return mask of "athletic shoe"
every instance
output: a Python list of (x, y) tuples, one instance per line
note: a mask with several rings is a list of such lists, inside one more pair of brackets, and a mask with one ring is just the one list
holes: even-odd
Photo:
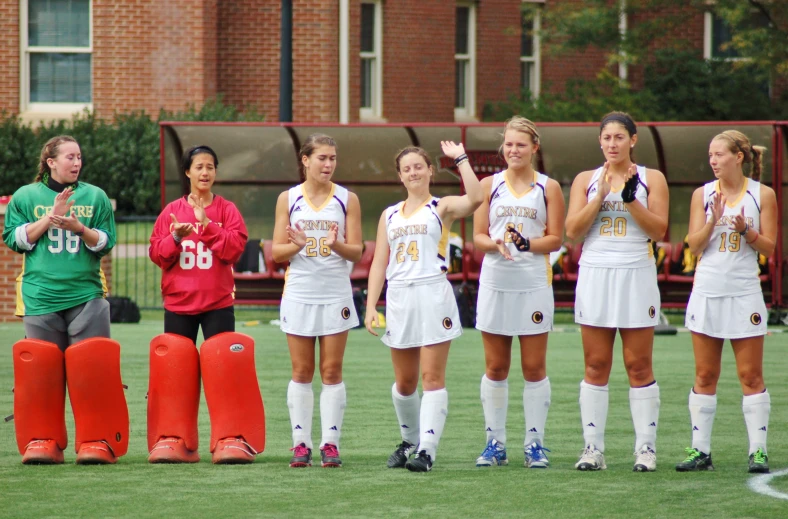
[(25, 447), (25, 451), (22, 460), (22, 464), (38, 464), (45, 465), (60, 464), (64, 463), (64, 456), (63, 451), (57, 444), (55, 440), (49, 439), (45, 440), (33, 440)]
[(248, 464), (254, 462), (257, 452), (241, 437), (229, 437), (219, 440), (212, 454), (212, 463), (217, 464)]
[(579, 461), (575, 464), (575, 468), (581, 471), (595, 471), (602, 470), (607, 468), (605, 462), (604, 456), (602, 452), (598, 450), (594, 444), (588, 444), (581, 454)]
[(409, 471), (414, 472), (427, 472), (431, 471), (432, 465), (432, 461), (431, 456), (427, 454), (425, 450), (420, 450), (422, 451), (417, 452), (415, 456), (408, 460), (405, 466)]
[(762, 448), (758, 448), (754, 453), (749, 456), (749, 466), (748, 473), (769, 473), (768, 457)]
[(76, 464), (88, 465), (89, 464), (115, 464), (118, 460), (107, 443), (103, 441), (94, 441), (92, 442), (85, 442), (81, 444), (77, 453)]
[(640, 450), (634, 453), (636, 457), (635, 463), (633, 469), (634, 472), (652, 472), (656, 470), (656, 453), (650, 446), (644, 445)]
[(289, 450), (294, 451), (294, 454), (290, 462), (290, 467), (294, 468), (298, 468), (307, 467), (311, 466), (312, 454), (312, 450), (306, 447), (305, 443), (301, 443)]
[(476, 461), (476, 467), (486, 467), (493, 466), (508, 465), (507, 455), (505, 445), (494, 439), (492, 439), (487, 444), (484, 450)]
[(338, 449), (335, 445), (331, 444), (326, 444), (320, 448), (321, 454), (321, 466), (325, 468), (336, 468), (342, 466), (342, 462), (340, 458)]
[(692, 448), (685, 448), (687, 455), (686, 459), (676, 465), (676, 471), (680, 472), (695, 471), (713, 471), (714, 469), (711, 456), (696, 449)]
[(168, 463), (172, 464), (181, 463), (194, 463), (199, 462), (200, 457), (197, 451), (192, 451), (187, 448), (183, 439), (178, 437), (163, 437), (155, 444), (148, 457), (148, 462), (153, 464), (160, 463)]
[(404, 468), (411, 453), (415, 450), (416, 446), (406, 441), (402, 441), (402, 443), (398, 445), (395, 451), (390, 456), (387, 462), (387, 468)]
[(527, 468), (545, 468), (549, 467), (549, 461), (545, 453), (546, 452), (550, 452), (550, 450), (542, 446), (538, 442), (534, 442), (524, 448), (524, 466)]

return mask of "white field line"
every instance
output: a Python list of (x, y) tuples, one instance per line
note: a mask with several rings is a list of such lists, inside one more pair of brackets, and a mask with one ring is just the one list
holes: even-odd
[(748, 485), (751, 490), (762, 495), (779, 499), (788, 500), (788, 493), (780, 492), (773, 489), (769, 485), (772, 479), (783, 476), (788, 475), (788, 469), (784, 469), (779, 471), (768, 474), (764, 474), (752, 477), (748, 480)]

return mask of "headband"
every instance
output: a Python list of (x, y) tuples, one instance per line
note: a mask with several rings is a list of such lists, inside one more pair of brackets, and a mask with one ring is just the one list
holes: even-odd
[(612, 113), (614, 114), (610, 114), (603, 119), (600, 126), (600, 133), (608, 123), (613, 122), (617, 122), (622, 124), (632, 136), (637, 134), (637, 128), (635, 124), (632, 119), (624, 115), (616, 113)]

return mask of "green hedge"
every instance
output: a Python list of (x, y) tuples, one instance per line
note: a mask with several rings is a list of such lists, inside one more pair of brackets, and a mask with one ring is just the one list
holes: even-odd
[(110, 120), (100, 119), (87, 112), (72, 118), (34, 127), (4, 112), (0, 113), (0, 195), (9, 195), (23, 185), (30, 183), (36, 174), (40, 151), (46, 141), (55, 135), (71, 134), (80, 143), (83, 159), (81, 179), (104, 189), (111, 198), (117, 199), (117, 215), (157, 215), (160, 209), (159, 161), (159, 135), (158, 120), (219, 121), (261, 121), (265, 118), (253, 109), (242, 112), (233, 106), (224, 104), (220, 97), (209, 101), (199, 109), (191, 105), (181, 112), (161, 112), (157, 121), (145, 112), (117, 114)]

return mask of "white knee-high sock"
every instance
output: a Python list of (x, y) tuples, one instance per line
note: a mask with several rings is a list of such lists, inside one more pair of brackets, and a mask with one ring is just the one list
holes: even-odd
[(508, 402), (508, 380), (496, 381), (491, 380), (484, 374), (481, 380), (481, 387), (480, 391), (485, 421), (485, 429), (488, 443), (491, 439), (495, 439), (500, 443), (505, 445), (506, 441), (506, 426)]
[(743, 396), (742, 407), (749, 438), (749, 454), (754, 453), (759, 447), (766, 453), (767, 432), (770, 413), (770, 395), (765, 389), (764, 392), (753, 395)]
[(297, 383), (291, 380), (288, 386), (287, 397), (287, 403), (289, 410), (292, 430), (293, 446), (303, 443), (310, 449), (313, 447), (311, 438), (314, 398), (312, 383)]
[(660, 390), (655, 380), (651, 385), (644, 387), (630, 388), (629, 395), (631, 413), (636, 436), (635, 443), (635, 452), (639, 452), (642, 447), (646, 445), (656, 452), (656, 440), (659, 415), (660, 401)]
[(339, 447), (339, 443), (345, 407), (346, 407), (346, 390), (344, 382), (332, 385), (323, 384), (320, 399), (320, 405), (322, 434), (321, 447), (326, 444), (329, 443)]
[(424, 391), (423, 396), (420, 415), (421, 427), (419, 450), (425, 450), (430, 456), (433, 462), (436, 460), (436, 451), (444, 428), (445, 422), (448, 412), (448, 394), (445, 388), (432, 391)]
[(608, 385), (602, 386), (596, 386), (588, 383), (583, 380), (580, 384), (580, 398), (579, 398), (584, 439), (586, 445), (594, 444), (599, 451), (604, 452), (605, 446), (604, 442), (606, 422), (608, 412), (609, 398)]
[(397, 391), (396, 382), (392, 387), (392, 398), (400, 429), (402, 440), (406, 441), (413, 445), (417, 445), (419, 441), (420, 429), (419, 423), (420, 407), (420, 397), (417, 389), (413, 394), (406, 396), (402, 395)]
[(710, 447), (713, 424), (716, 412), (717, 400), (716, 394), (710, 395), (696, 394), (692, 388), (689, 397), (689, 408), (692, 426), (692, 448), (696, 449), (706, 454), (710, 454)]
[(544, 432), (547, 416), (551, 401), (551, 386), (549, 378), (545, 377), (543, 380), (536, 382), (530, 382), (526, 381), (523, 393), (523, 401), (526, 431), (524, 445), (527, 446), (535, 442), (543, 446), (544, 444)]

